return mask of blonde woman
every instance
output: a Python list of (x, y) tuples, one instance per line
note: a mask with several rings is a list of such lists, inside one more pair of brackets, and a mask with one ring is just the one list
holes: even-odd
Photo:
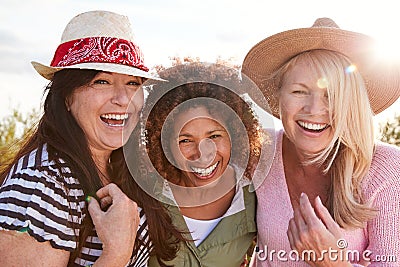
[(256, 190), (258, 202), (257, 216), (258, 234), (258, 248), (254, 258), (259, 266), (368, 266), (398, 266), (400, 258), (400, 184), (400, 149), (374, 141), (373, 116), (391, 105), (400, 95), (399, 71), (388, 68), (384, 69), (372, 58), (372, 39), (362, 34), (341, 30), (331, 19), (318, 19), (311, 28), (293, 30), (276, 34), (264, 40), (252, 48), (244, 60), (242, 72), (254, 80), (266, 96), (271, 108), (271, 113), (282, 121), (283, 130), (278, 133), (276, 154), (271, 170), (264, 181)]

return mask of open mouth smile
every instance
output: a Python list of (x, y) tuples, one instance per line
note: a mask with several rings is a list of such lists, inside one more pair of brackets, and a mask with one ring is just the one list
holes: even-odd
[(121, 127), (125, 126), (126, 122), (129, 118), (129, 114), (128, 113), (120, 114), (109, 113), (107, 114), (102, 114), (100, 117), (101, 120), (109, 126), (114, 127)]
[(304, 129), (308, 131), (317, 132), (321, 132), (330, 127), (330, 125), (325, 123), (312, 123), (301, 121), (297, 121), (297, 124)]
[(209, 176), (214, 172), (217, 167), (219, 163), (219, 161), (209, 167), (205, 168), (203, 168), (191, 167), (191, 170), (197, 175), (201, 177), (205, 177)]

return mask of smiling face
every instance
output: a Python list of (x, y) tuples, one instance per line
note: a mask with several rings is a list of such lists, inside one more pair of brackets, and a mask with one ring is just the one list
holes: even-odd
[(133, 130), (137, 124), (144, 100), (141, 85), (143, 81), (141, 77), (132, 76), (121, 74), (105, 72), (99, 72), (89, 84), (76, 89), (66, 103), (77, 122), (84, 132), (86, 136), (91, 151), (95, 156), (104, 153), (111, 153), (111, 151), (119, 148), (125, 144), (129, 135)]
[(333, 131), (330, 124), (327, 85), (326, 80), (313, 70), (310, 63), (306, 59), (301, 59), (284, 74), (279, 95), (280, 115), (285, 132), (290, 141), (296, 146), (296, 150), (301, 154), (314, 154), (321, 151), (328, 146), (333, 137)]
[(229, 135), (224, 126), (219, 123), (216, 119), (211, 116), (205, 107), (196, 107), (185, 111), (176, 116), (174, 123), (174, 133), (170, 145), (172, 156), (178, 168), (182, 170), (183, 177), (182, 181), (184, 186), (202, 186), (210, 183), (218, 179), (226, 171), (230, 159), (231, 149), (231, 143)]

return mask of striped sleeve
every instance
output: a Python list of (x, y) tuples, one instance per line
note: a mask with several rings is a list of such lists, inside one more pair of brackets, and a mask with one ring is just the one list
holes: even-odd
[(79, 234), (79, 226), (84, 216), (82, 211), (85, 204), (84, 200), (83, 191), (76, 186), (77, 181), (72, 178), (63, 178), (57, 177), (59, 171), (52, 169), (52, 165), (40, 166), (29, 166), (29, 160), (38, 161), (38, 153), (34, 150), (35, 155), (28, 155), (22, 158), (19, 162), (13, 169), (9, 176), (0, 188), (0, 230), (13, 230), (21, 232), (26, 232), (40, 242), (49, 241), (52, 247), (69, 251), (73, 251), (76, 247), (76, 238)]
[(132, 258), (128, 266), (138, 267), (142, 267), (147, 266), (148, 258), (149, 260), (149, 255), (153, 248), (153, 246), (148, 233), (148, 226), (146, 217), (143, 209), (139, 207), (140, 212), (139, 217), (140, 215), (140, 222), (138, 228), (137, 235), (141, 242), (139, 243), (139, 247), (137, 253)]

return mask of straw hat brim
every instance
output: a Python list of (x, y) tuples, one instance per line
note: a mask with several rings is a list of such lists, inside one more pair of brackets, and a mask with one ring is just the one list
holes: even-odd
[(36, 71), (43, 77), (49, 80), (51, 80), (56, 72), (65, 69), (90, 69), (103, 71), (108, 72), (112, 72), (129, 75), (141, 77), (154, 80), (165, 81), (165, 80), (155, 76), (150, 73), (131, 66), (124, 65), (112, 63), (82, 63), (60, 68), (61, 67), (55, 67), (47, 66), (38, 62), (32, 61), (31, 63)]
[[(393, 66), (384, 62), (376, 57), (376, 42), (370, 37), (362, 34), (344, 30), (339, 28), (317, 27), (303, 28), (286, 31), (273, 35), (261, 41), (253, 47), (251, 49), (246, 56), (242, 65), (242, 74), (246, 75), (255, 82), (265, 97), (270, 107), (272, 115), (279, 118), (279, 113), (278, 100), (275, 93), (278, 89), (273, 83), (267, 80), (268, 77), (279, 69), (283, 64), (296, 55), (309, 50), (320, 49), (335, 51), (343, 54), (350, 58), (363, 77), (366, 84), (370, 102), (373, 112), (377, 114), (386, 109), (398, 99), (400, 95), (400, 72), (398, 66)], [(257, 103), (259, 99), (252, 99)]]

